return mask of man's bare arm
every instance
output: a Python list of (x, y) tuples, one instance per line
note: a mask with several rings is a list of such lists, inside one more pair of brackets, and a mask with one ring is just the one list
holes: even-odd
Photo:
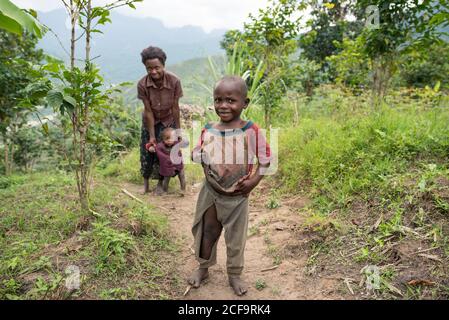
[[(153, 113), (151, 109), (149, 101), (145, 100), (144, 101), (144, 107), (145, 105), (144, 112), (144, 116), (147, 129), (150, 135), (150, 140), (149, 142), (155, 142), (156, 138), (155, 135), (154, 124), (155, 122)], [(151, 141), (151, 140), (153, 140), (155, 141)]]
[(180, 123), (180, 112), (179, 103), (179, 99), (176, 99), (172, 108), (172, 110), (174, 118), (176, 129), (180, 129), (181, 128)]

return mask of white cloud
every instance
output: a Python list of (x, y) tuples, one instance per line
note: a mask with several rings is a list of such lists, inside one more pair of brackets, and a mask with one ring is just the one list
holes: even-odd
[[(267, 0), (146, 0), (141, 3), (136, 4), (137, 9), (125, 8), (117, 9), (123, 14), (140, 17), (153, 17), (159, 19), (168, 27), (179, 27), (187, 25), (201, 26), (207, 31), (220, 28), (228, 29), (233, 28), (242, 28), (244, 22), (248, 20), (249, 13), (256, 14), (260, 8), (264, 8), (267, 4)], [(14, 3), (23, 8), (31, 8), (41, 11), (49, 11), (62, 7), (62, 0), (12, 0)], [(93, 0), (94, 4), (101, 4), (113, 2), (112, 0)]]

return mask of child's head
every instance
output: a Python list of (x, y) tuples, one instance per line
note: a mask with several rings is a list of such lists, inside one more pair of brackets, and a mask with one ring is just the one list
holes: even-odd
[(174, 145), (176, 143), (177, 139), (176, 133), (175, 129), (169, 127), (167, 128), (166, 128), (162, 131), (161, 136), (163, 142), (166, 146), (170, 147)]
[(215, 84), (213, 95), (215, 111), (220, 118), (222, 122), (229, 122), (236, 119), (239, 119), (242, 111), (248, 106), (249, 102), (247, 95), (247, 86), (245, 82), (241, 77), (235, 76), (225, 76)]
[(150, 46), (142, 51), (141, 54), (142, 62), (145, 66), (148, 73), (153, 80), (157, 80), (162, 79), (164, 73), (166, 58), (167, 58), (165, 53), (161, 48), (155, 47)]

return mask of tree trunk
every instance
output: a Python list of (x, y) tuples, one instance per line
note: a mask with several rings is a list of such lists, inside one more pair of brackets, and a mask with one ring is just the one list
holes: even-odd
[(11, 174), (11, 170), (9, 158), (9, 146), (6, 139), (4, 139), (4, 159), (5, 171), (5, 175), (8, 176)]
[(14, 169), (14, 142), (11, 142), (10, 147), (11, 147), (10, 152), (10, 162), (9, 160), (10, 165), (10, 169), (9, 169), (11, 174), (13, 173)]
[[(75, 4), (73, 0), (70, 0), (70, 6), (69, 10), (71, 22), (71, 37), (70, 44), (71, 42), (70, 62), (71, 70), (73, 73), (75, 66), (75, 55), (76, 33), (76, 27), (78, 15), (80, 8), (79, 4)], [(79, 108), (75, 107), (75, 108), (71, 117), (73, 138), (73, 154), (79, 159), (78, 151), (79, 143), (78, 144), (79, 127), (80, 115)], [(80, 166), (75, 167), (75, 174), (76, 178), (77, 188), (79, 195), (81, 207), (82, 210), (87, 210), (84, 199), (82, 186), (81, 181)]]
[(75, 7), (73, 5), (73, 0), (70, 0), (70, 6), (71, 26), (71, 51), (70, 60), (71, 70), (73, 71), (75, 64), (75, 32), (77, 16)]
[(312, 81), (308, 80), (310, 81), (306, 81), (306, 93), (307, 97), (312, 97), (313, 93), (313, 85)]
[(295, 97), (294, 103), (295, 117), (294, 121), (294, 125), (295, 127), (298, 126), (299, 122), (299, 114), (298, 109), (297, 100)]
[[(83, 211), (88, 211), (88, 190), (89, 186), (88, 179), (88, 173), (89, 167), (86, 162), (87, 161), (86, 156), (86, 140), (88, 131), (89, 123), (89, 114), (88, 93), (85, 93), (83, 106), (82, 119), (79, 130), (80, 134), (80, 165), (81, 187), (81, 206)], [(88, 0), (87, 4), (86, 17), (86, 32), (85, 71), (89, 73), (90, 67), (90, 49), (91, 31), (90, 33), (91, 25), (91, 13), (92, 9), (91, 4), (91, 0)], [(90, 84), (86, 81), (85, 85), (87, 88)]]
[(390, 57), (378, 57), (373, 62), (373, 67), (374, 71), (373, 75), (372, 102), (374, 108), (378, 108), (384, 100), (387, 90), (389, 82), (391, 78), (392, 64)]

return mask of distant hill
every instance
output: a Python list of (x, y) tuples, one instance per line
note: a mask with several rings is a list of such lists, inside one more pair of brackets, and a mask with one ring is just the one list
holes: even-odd
[[(92, 57), (100, 55), (95, 61), (101, 68), (103, 74), (108, 82), (114, 83), (126, 81), (133, 81), (146, 73), (140, 60), (140, 53), (142, 49), (150, 45), (160, 46), (168, 55), (167, 65), (173, 65), (190, 59), (223, 54), (220, 48), (219, 43), (226, 30), (217, 30), (207, 33), (200, 27), (189, 26), (178, 28), (169, 28), (164, 26), (161, 21), (153, 18), (144, 18), (130, 17), (114, 12), (111, 15), (112, 23), (100, 28), (105, 34), (94, 33), (93, 37), (92, 50)], [(69, 50), (69, 23), (65, 11), (61, 9), (45, 13), (39, 12), (39, 19), (57, 33), (66, 49)], [(67, 60), (67, 55), (61, 47), (54, 35), (49, 32), (39, 43), (40, 47), (48, 53)], [(82, 40), (77, 55), (82, 59)]]

